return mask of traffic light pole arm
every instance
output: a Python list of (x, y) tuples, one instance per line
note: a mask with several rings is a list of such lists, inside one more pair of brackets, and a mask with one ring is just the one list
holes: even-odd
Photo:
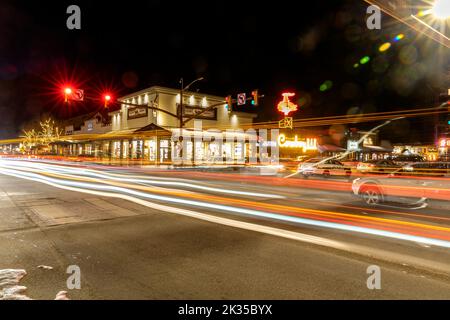
[[(142, 105), (125, 102), (120, 101), (116, 100), (118, 101), (111, 102), (111, 104), (115, 103), (120, 105), (121, 104), (134, 107), (145, 107), (149, 109), (160, 111), (169, 115), (177, 119), (181, 118), (180, 117), (179, 115), (175, 114), (163, 109), (146, 105)], [(189, 120), (190, 121), (196, 117), (221, 105), (223, 105), (227, 102), (223, 102), (212, 105), (209, 107), (183, 121), (182, 120), (182, 125), (186, 124)], [(88, 97), (85, 97), (85, 99), (89, 100), (98, 101), (102, 101), (99, 99), (92, 98)]]
[[(206, 112), (218, 107), (218, 106), (223, 105), (227, 103), (226, 101), (212, 105), (198, 113), (197, 113), (183, 121), (182, 122), (182, 126), (183, 126), (188, 122), (192, 120)], [(259, 95), (259, 98), (264, 98), (264, 95)], [(252, 100), (252, 98), (247, 98), (246, 101), (248, 101)], [(234, 98), (233, 101), (235, 101)]]
[[(114, 104), (121, 104), (134, 107), (145, 107), (149, 109), (160, 111), (178, 119), (179, 118), (178, 115), (177, 115), (166, 110), (155, 107), (150, 106), (146, 105), (142, 105), (129, 103), (117, 100), (116, 101), (112, 101), (109, 103)], [(97, 101), (102, 101), (101, 99), (84, 96), (86, 100)]]
[(212, 105), (198, 113), (196, 113), (192, 116), (188, 117), (187, 119), (182, 121), (182, 126), (183, 126), (188, 122), (203, 114), (220, 106), (226, 104), (226, 103), (224, 100), (223, 102), (215, 104)]
[(145, 105), (141, 105), (129, 103), (119, 101), (115, 101), (114, 103), (121, 104), (134, 107), (145, 107), (149, 109), (154, 110), (160, 111), (178, 119), (179, 118), (178, 115), (175, 114), (163, 109), (151, 106)]

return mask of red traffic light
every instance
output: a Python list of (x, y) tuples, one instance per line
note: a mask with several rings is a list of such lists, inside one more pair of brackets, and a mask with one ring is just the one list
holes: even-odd
[(73, 92), (71, 88), (70, 87), (66, 87), (65, 89), (64, 87), (64, 101), (67, 102), (68, 102), (69, 98), (69, 97), (72, 93)]
[(110, 94), (106, 94), (103, 96), (104, 102), (104, 107), (107, 108), (108, 106), (109, 100), (110, 102), (112, 98)]

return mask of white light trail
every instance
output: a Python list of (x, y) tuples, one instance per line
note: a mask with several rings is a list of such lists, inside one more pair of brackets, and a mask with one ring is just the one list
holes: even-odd
[[(12, 169), (4, 169), (1, 173), (19, 178), (26, 179), (47, 184), (59, 188), (75, 191), (124, 199), (162, 211), (191, 216), (200, 219), (223, 224), (220, 219), (224, 219), (207, 214), (170, 206), (153, 203), (136, 197), (142, 197), (167, 202), (189, 205), (211, 209), (212, 208), (227, 212), (231, 212), (283, 221), (292, 222), (299, 224), (316, 226), (321, 227), (367, 234), (432, 245), (441, 247), (450, 248), (450, 242), (442, 240), (410, 235), (387, 231), (330, 222), (320, 221), (265, 212), (254, 210), (235, 207), (169, 197), (149, 194), (120, 187), (68, 181), (63, 181), (56, 179), (41, 176), (37, 174), (19, 171)], [(227, 218), (228, 222), (238, 226), (245, 223)], [(282, 229), (271, 228), (280, 232)], [(91, 190), (85, 188), (97, 189)], [(253, 225), (256, 226), (263, 227), (258, 225)]]
[[(46, 169), (53, 173), (58, 172), (72, 173), (73, 174), (101, 178), (111, 180), (126, 182), (141, 183), (153, 185), (160, 185), (184, 187), (190, 189), (194, 189), (218, 193), (239, 195), (253, 197), (280, 199), (285, 199), (285, 196), (271, 194), (267, 194), (218, 188), (210, 187), (194, 184), (192, 180), (187, 180), (175, 178), (165, 178), (150, 176), (134, 176), (123, 178), (116, 174), (104, 173), (96, 170), (66, 167), (55, 165), (48, 165), (37, 163), (33, 163), (31, 166), (23, 162), (19, 164), (22, 167), (34, 167), (38, 169)], [(0, 163), (8, 163), (17, 167), (17, 161), (12, 162), (6, 161), (0, 161)], [(160, 181), (163, 180), (170, 180), (172, 181)]]

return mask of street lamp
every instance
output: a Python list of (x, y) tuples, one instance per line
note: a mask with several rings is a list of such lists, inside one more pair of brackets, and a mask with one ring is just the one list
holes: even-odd
[[(204, 77), (200, 77), (189, 83), (185, 88), (184, 85), (184, 81), (182, 77), (180, 80), (180, 94), (179, 113), (179, 117), (180, 125), (179, 123), (180, 133), (180, 139), (182, 138), (183, 120), (183, 92), (189, 89), (191, 85), (192, 85), (197, 82), (200, 81), (204, 80)], [(181, 144), (180, 151), (180, 158), (184, 157), (183, 156), (183, 148)], [(195, 145), (194, 148), (195, 150)]]
[(446, 0), (436, 0), (433, 5), (432, 9), (432, 13), (434, 17), (438, 19), (443, 20), (450, 18), (450, 1)]
[(180, 118), (180, 137), (181, 135), (181, 130), (183, 126), (183, 92), (189, 89), (191, 85), (192, 85), (197, 82), (200, 81), (204, 80), (204, 77), (201, 77), (196, 79), (190, 83), (185, 87), (184, 86), (184, 81), (182, 77), (180, 80), (180, 102), (179, 106)]

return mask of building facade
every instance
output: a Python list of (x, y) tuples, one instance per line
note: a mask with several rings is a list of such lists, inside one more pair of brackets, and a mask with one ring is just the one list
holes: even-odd
[(417, 155), (422, 156), (425, 160), (430, 161), (434, 161), (438, 160), (439, 156), (439, 152), (438, 148), (434, 145), (411, 144), (396, 144), (393, 148), (393, 155)]
[(105, 158), (112, 160), (138, 160), (147, 162), (151, 164), (175, 164), (182, 161), (201, 163), (209, 163), (222, 162), (227, 158), (227, 162), (238, 163), (244, 163), (252, 150), (248, 141), (251, 137), (243, 132), (235, 132), (230, 140), (227, 131), (237, 130), (243, 126), (250, 126), (257, 114), (242, 112), (229, 112), (222, 97), (191, 92), (183, 92), (183, 117), (185, 124), (180, 129), (180, 92), (176, 89), (155, 86), (117, 99), (121, 104), (119, 109), (108, 112), (109, 123), (97, 114), (83, 120), (83, 124), (76, 130), (74, 123), (65, 127), (67, 145), (55, 145), (55, 152), (62, 155), (85, 156)]

